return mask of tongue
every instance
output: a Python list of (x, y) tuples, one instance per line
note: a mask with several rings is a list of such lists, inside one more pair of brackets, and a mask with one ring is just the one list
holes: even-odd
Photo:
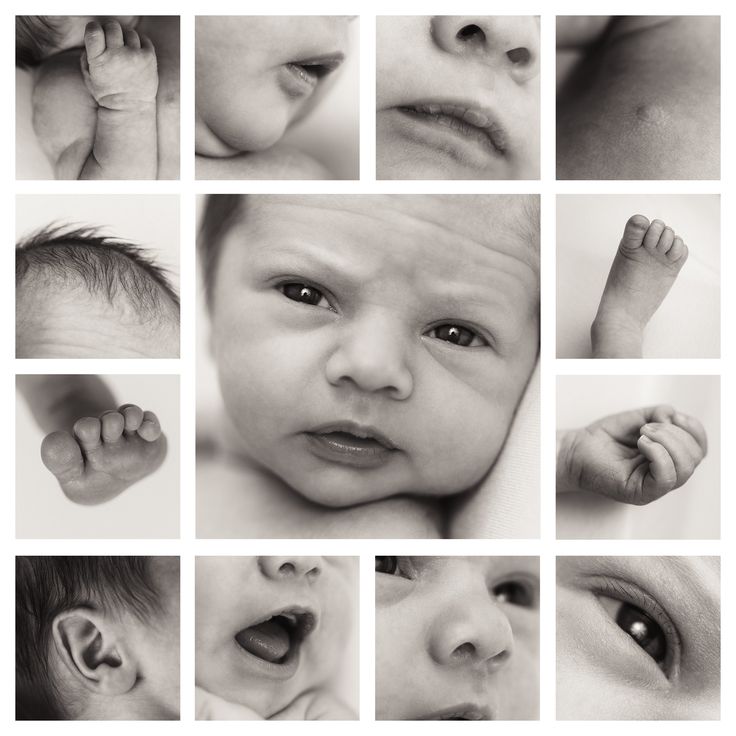
[(235, 636), (238, 643), (248, 652), (270, 662), (277, 662), (286, 656), (290, 648), (290, 637), (288, 631), (274, 619), (271, 619), (241, 631)]

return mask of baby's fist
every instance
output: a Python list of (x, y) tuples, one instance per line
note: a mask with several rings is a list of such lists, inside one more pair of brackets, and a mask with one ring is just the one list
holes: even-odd
[(90, 93), (101, 107), (114, 110), (136, 110), (155, 103), (158, 86), (158, 76), (155, 50), (149, 38), (131, 29), (123, 29), (118, 21), (110, 20), (102, 25), (96, 22), (87, 23), (84, 37), (85, 49), (81, 58), (82, 75)]

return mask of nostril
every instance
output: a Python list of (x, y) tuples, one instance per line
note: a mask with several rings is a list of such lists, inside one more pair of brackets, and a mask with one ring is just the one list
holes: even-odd
[(459, 659), (463, 659), (471, 657), (475, 654), (476, 650), (475, 646), (471, 642), (466, 642), (461, 645), (455, 648), (453, 652), (453, 656)]
[(295, 574), (296, 570), (295, 566), (291, 563), (287, 562), (281, 565), (278, 569), (280, 574), (287, 575), (291, 575)]
[(461, 28), (456, 35), (457, 40), (467, 44), (471, 44), (477, 46), (484, 44), (486, 40), (486, 36), (483, 30), (478, 26), (474, 24), (470, 24)]
[(531, 61), (532, 55), (530, 51), (525, 47), (518, 47), (507, 52), (506, 55), (509, 60), (515, 65), (520, 65), (518, 66), (526, 65)]

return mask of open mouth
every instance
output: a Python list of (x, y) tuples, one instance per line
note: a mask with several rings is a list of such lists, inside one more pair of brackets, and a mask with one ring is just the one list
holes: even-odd
[(306, 433), (311, 449), (322, 458), (335, 462), (361, 467), (374, 467), (384, 464), (399, 450), (390, 439), (374, 428), (356, 424), (351, 422), (345, 422), (321, 426)]
[(472, 704), (462, 704), (435, 712), (421, 718), (420, 720), (463, 720), (470, 721), (493, 720), (491, 713), (487, 708), (479, 707)]
[(283, 89), (290, 97), (302, 97), (311, 93), (317, 86), (319, 81), (337, 69), (342, 63), (344, 59), (344, 54), (338, 52), (333, 54), (288, 62), (283, 66), (284, 72), (280, 80)]
[(290, 664), (292, 669), (296, 669), (301, 644), (316, 627), (317, 619), (314, 613), (304, 608), (293, 607), (271, 614), (266, 618), (239, 631), (235, 636), (236, 643), (249, 654), (270, 666), (282, 666), (286, 669)]

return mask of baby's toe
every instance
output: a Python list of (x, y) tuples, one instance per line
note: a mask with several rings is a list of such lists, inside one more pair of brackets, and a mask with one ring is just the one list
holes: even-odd
[(118, 408), (118, 411), (123, 415), (125, 423), (124, 430), (127, 433), (135, 432), (140, 426), (143, 419), (143, 410), (136, 405), (130, 404), (126, 404)]
[(673, 244), (675, 236), (674, 231), (670, 227), (666, 226), (662, 232), (656, 247), (656, 250), (662, 254), (668, 253)]
[(41, 445), (41, 457), (44, 464), (59, 480), (64, 481), (74, 480), (82, 475), (84, 471), (84, 462), (78, 442), (67, 431), (56, 431), (46, 436)]
[(88, 59), (94, 59), (105, 51), (106, 46), (105, 39), (105, 33), (101, 25), (96, 22), (91, 22), (86, 25), (84, 37), (84, 43), (87, 56)]
[(150, 411), (145, 411), (143, 415), (143, 420), (139, 429), (138, 430), (138, 434), (146, 441), (152, 442), (158, 439), (161, 434), (161, 429), (159, 421), (155, 414)]
[(683, 241), (679, 236), (675, 236), (671, 247), (667, 253), (668, 260), (674, 263), (677, 262), (683, 263), (687, 259), (688, 253), (687, 247)]
[(140, 39), (138, 33), (133, 29), (125, 29), (123, 32), (124, 38), (124, 42), (127, 47), (134, 49), (141, 49), (141, 44)]
[(621, 245), (627, 248), (632, 249), (641, 247), (643, 238), (650, 224), (648, 218), (640, 214), (636, 214), (629, 218), (626, 224), (622, 238)]
[(112, 20), (104, 23), (105, 39), (107, 48), (121, 48), (124, 44), (124, 39), (122, 27), (118, 21)]
[(108, 443), (113, 443), (118, 441), (122, 435), (125, 424), (125, 420), (122, 414), (117, 411), (108, 411), (100, 417), (101, 425), (101, 431), (103, 442)]
[(95, 417), (85, 417), (80, 419), (74, 424), (73, 431), (83, 450), (86, 452), (95, 450), (101, 446), (101, 423), (99, 419)]
[(665, 224), (660, 220), (656, 219), (651, 222), (645, 236), (644, 234), (643, 244), (646, 249), (650, 251), (655, 250), (658, 242), (665, 228)]

